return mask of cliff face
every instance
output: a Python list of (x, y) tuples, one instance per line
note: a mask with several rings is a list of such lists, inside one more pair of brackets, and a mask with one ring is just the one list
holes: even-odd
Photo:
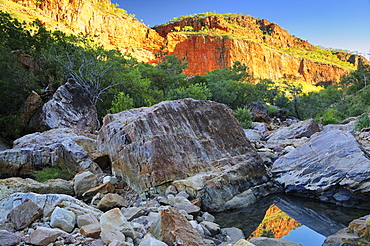
[[(276, 81), (283, 79), (298, 80), (313, 84), (331, 81), (339, 82), (341, 77), (359, 65), (368, 63), (365, 58), (347, 53), (331, 53), (327, 51), (322, 55), (323, 50), (318, 49), (307, 42), (291, 35), (276, 24), (265, 20), (261, 20), (248, 16), (231, 17), (215, 16), (210, 16), (199, 19), (195, 18), (187, 18), (177, 22), (154, 28), (162, 37), (166, 38), (166, 46), (168, 54), (175, 54), (189, 62), (189, 66), (185, 71), (186, 75), (203, 75), (210, 71), (232, 65), (235, 61), (239, 61), (248, 66), (250, 74), (258, 78), (269, 79)], [(322, 60), (315, 59), (317, 54)], [(306, 58), (311, 55), (314, 59)]]
[(49, 28), (70, 32), (88, 34), (94, 37), (106, 47), (111, 48), (117, 48), (123, 52), (127, 52), (131, 53), (139, 59), (145, 61), (149, 61), (155, 59), (155, 54), (163, 45), (164, 39), (153, 30), (128, 15), (123, 9), (118, 9), (108, 0), (45, 0), (41, 1), (33, 0), (11, 0), (19, 4), (24, 8), (15, 9), (16, 12), (25, 12), (38, 18)]
[(124, 52), (130, 53), (142, 61), (156, 63), (161, 61), (159, 57), (169, 54), (175, 54), (189, 62), (188, 68), (184, 72), (187, 76), (196, 75), (203, 75), (210, 71), (232, 65), (237, 60), (248, 66), (250, 74), (258, 78), (269, 79), (275, 81), (288, 79), (293, 80), (298, 80), (313, 84), (331, 81), (338, 82), (342, 76), (355, 69), (356, 66), (369, 63), (364, 57), (342, 52), (324, 51), (313, 46), (306, 41), (291, 35), (285, 30), (274, 23), (249, 16), (231, 16), (215, 15), (199, 17), (186, 18), (170, 24), (150, 28), (131, 17), (122, 9), (118, 9), (108, 0), (11, 0), (0, 2), (0, 7), (14, 13), (16, 17), (21, 14), (31, 16), (28, 20), (40, 19), (48, 28), (75, 33), (84, 33), (93, 36), (107, 48), (116, 48)]

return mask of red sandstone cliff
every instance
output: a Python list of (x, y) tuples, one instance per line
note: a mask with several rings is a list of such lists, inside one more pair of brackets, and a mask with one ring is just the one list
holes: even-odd
[(35, 19), (40, 19), (48, 28), (61, 30), (67, 32), (89, 34), (106, 47), (111, 48), (117, 48), (123, 52), (129, 52), (141, 60), (146, 61), (155, 59), (155, 54), (163, 45), (164, 39), (154, 30), (148, 27), (134, 18), (130, 17), (123, 9), (118, 9), (108, 0), (44, 0), (40, 1), (36, 0), (11, 0), (15, 3), (5, 3), (0, 3), (0, 7), (7, 10), (12, 13), (17, 17), (20, 13), (30, 16), (30, 20)]
[[(162, 37), (166, 38), (166, 46), (168, 54), (175, 54), (188, 61), (189, 67), (184, 71), (188, 75), (203, 75), (208, 71), (232, 65), (235, 61), (240, 61), (249, 68), (249, 73), (258, 78), (264, 78), (276, 81), (280, 79), (288, 78), (314, 84), (329, 81), (338, 82), (342, 76), (348, 73), (352, 64), (352, 69), (361, 64), (367, 63), (366, 58), (346, 53), (332, 53), (328, 51), (321, 54), (323, 50), (318, 49), (307, 42), (291, 35), (276, 24), (265, 20), (260, 20), (249, 16), (229, 17), (215, 15), (201, 18), (187, 18), (171, 24), (160, 26), (154, 28)], [(315, 58), (317, 52), (322, 62)], [(310, 56), (314, 59), (305, 58)]]
[(331, 81), (338, 82), (341, 77), (360, 64), (368, 64), (367, 60), (360, 56), (341, 52), (331, 53), (327, 51), (322, 55), (322, 50), (316, 48), (307, 42), (291, 35), (276, 24), (248, 16), (234, 16), (213, 15), (200, 18), (186, 18), (180, 21), (151, 29), (130, 16), (122, 9), (118, 9), (108, 0), (9, 0), (0, 2), (0, 8), (8, 11), (16, 16), (23, 15), (30, 16), (28, 20), (40, 19), (48, 28), (57, 29), (68, 32), (89, 34), (94, 37), (106, 47), (115, 48), (132, 54), (140, 60), (148, 62), (159, 62), (158, 55), (175, 54), (183, 58), (189, 63), (189, 67), (183, 72), (187, 75), (204, 75), (209, 71), (231, 65), (238, 60), (248, 66), (250, 74), (258, 78), (266, 78), (275, 81), (286, 79), (304, 81), (312, 84)]

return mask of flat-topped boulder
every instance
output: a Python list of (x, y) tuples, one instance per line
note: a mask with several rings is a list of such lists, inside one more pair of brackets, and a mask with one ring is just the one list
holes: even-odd
[[(210, 204), (215, 202), (209, 210), (220, 210), (224, 209), (220, 204), (226, 202), (236, 195), (255, 186), (264, 185), (270, 181), (270, 175), (254, 148), (246, 137), (242, 128), (234, 116), (232, 111), (226, 105), (210, 101), (203, 101), (191, 99), (167, 101), (150, 107), (146, 107), (129, 110), (116, 114), (107, 115), (104, 119), (102, 128), (99, 133), (98, 140), (99, 151), (108, 154), (112, 162), (112, 171), (115, 175), (120, 177), (136, 191), (142, 193), (153, 191), (163, 192), (175, 180), (185, 180), (197, 175), (196, 187), (190, 187), (191, 192), (183, 185), (178, 185), (179, 190), (186, 190), (195, 197), (202, 196), (202, 204)], [(211, 200), (217, 197), (217, 202)]]
[(306, 196), (328, 202), (332, 202), (341, 205), (368, 208), (370, 204), (370, 162), (369, 155), (356, 140), (354, 136), (350, 133), (339, 130), (333, 130), (320, 135), (312, 139), (308, 142), (276, 160), (272, 167), (272, 171), (277, 181), (283, 185), (286, 192), (292, 194), (300, 196)]

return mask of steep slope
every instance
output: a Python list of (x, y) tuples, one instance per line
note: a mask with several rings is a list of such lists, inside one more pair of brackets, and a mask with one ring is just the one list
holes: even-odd
[(337, 53), (317, 48), (305, 41), (291, 35), (281, 28), (277, 24), (247, 16), (209, 15), (211, 16), (191, 17), (161, 26), (153, 27), (160, 35), (166, 39), (168, 53), (178, 55), (189, 63), (189, 68), (184, 72), (188, 75), (203, 75), (208, 71), (232, 65), (235, 61), (239, 61), (248, 66), (250, 74), (256, 77), (271, 79), (276, 81), (281, 79), (300, 80), (309, 83), (315, 83), (331, 81), (338, 82), (342, 76), (355, 69), (356, 65), (369, 63), (365, 58), (346, 53)]
[(11, 0), (0, 0), (0, 8), (7, 11), (17, 18), (27, 21), (31, 21), (38, 19), (48, 28), (76, 34), (81, 33), (90, 35), (103, 44), (106, 48), (117, 48), (123, 52), (128, 52), (143, 61), (149, 61), (155, 59), (155, 54), (163, 45), (164, 39), (158, 35), (156, 31), (151, 29), (130, 16), (123, 9), (119, 9), (108, 0)]
[(108, 48), (115, 48), (130, 53), (142, 61), (156, 63), (160, 62), (162, 57), (167, 54), (175, 54), (187, 61), (190, 66), (183, 72), (188, 76), (205, 74), (209, 71), (231, 65), (236, 61), (240, 61), (249, 68), (249, 73), (257, 78), (268, 79), (275, 81), (283, 80), (300, 81), (313, 84), (331, 81), (338, 82), (342, 76), (353, 70), (359, 65), (369, 63), (364, 57), (347, 53), (320, 49), (299, 38), (293, 36), (274, 23), (249, 16), (210, 14), (201, 14), (152, 28), (146, 26), (131, 16), (124, 10), (118, 8), (108, 0), (0, 0), (0, 8), (11, 13), (15, 17), (28, 22), (37, 19), (50, 29), (57, 29), (65, 32), (89, 34)]

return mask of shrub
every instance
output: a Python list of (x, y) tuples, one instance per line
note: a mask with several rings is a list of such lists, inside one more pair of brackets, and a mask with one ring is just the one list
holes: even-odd
[(370, 119), (368, 115), (366, 114), (364, 115), (360, 118), (358, 120), (355, 125), (355, 129), (356, 131), (360, 131), (361, 129), (370, 127)]
[(243, 128), (250, 128), (252, 127), (251, 122), (252, 124), (252, 115), (248, 108), (244, 107), (245, 108), (236, 108), (238, 109), (234, 110), (234, 114), (237, 119)]
[(54, 167), (48, 167), (36, 172), (34, 175), (35, 176), (35, 180), (39, 182), (44, 182), (51, 179), (59, 179), (70, 180), (74, 177), (74, 172), (64, 163), (59, 163)]
[(346, 118), (346, 115), (334, 109), (326, 109), (322, 114), (322, 115), (317, 121), (325, 125), (328, 124), (338, 124)]

